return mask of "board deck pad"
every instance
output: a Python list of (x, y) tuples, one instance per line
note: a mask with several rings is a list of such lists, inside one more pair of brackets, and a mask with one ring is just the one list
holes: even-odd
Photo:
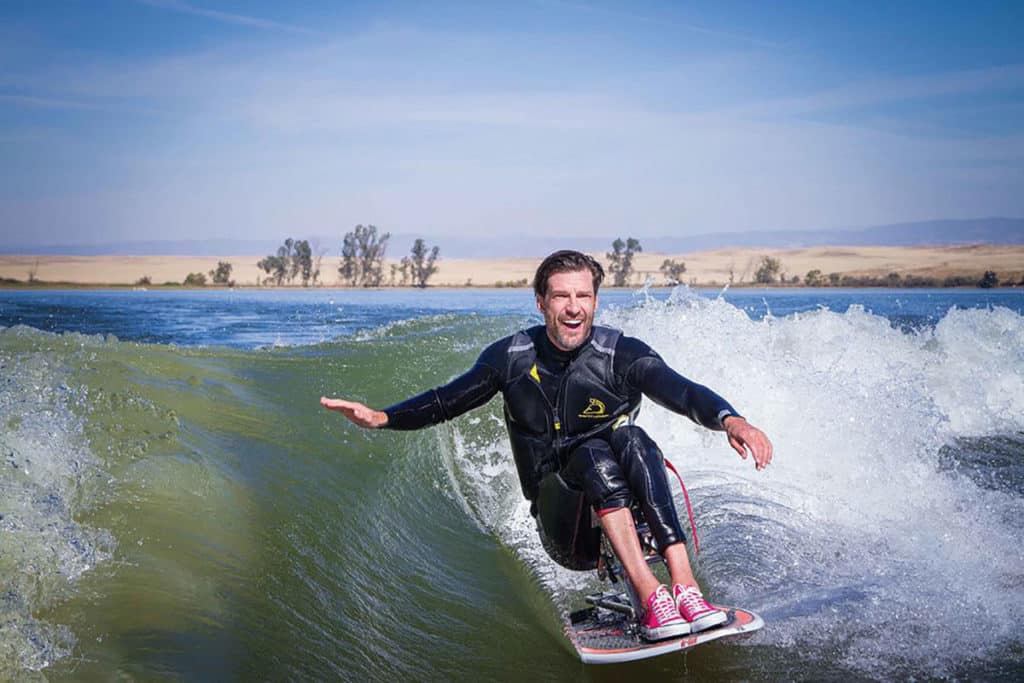
[(681, 652), (700, 644), (724, 637), (756, 631), (764, 625), (763, 620), (753, 612), (731, 607), (717, 607), (726, 612), (728, 619), (722, 625), (697, 633), (655, 642), (648, 642), (640, 636), (634, 622), (624, 614), (592, 607), (572, 614), (570, 623), (566, 628), (567, 634), (584, 663), (606, 663), (625, 662), (652, 657), (673, 652)]

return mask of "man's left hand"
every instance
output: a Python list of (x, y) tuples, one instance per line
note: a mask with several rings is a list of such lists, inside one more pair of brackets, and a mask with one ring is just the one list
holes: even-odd
[(773, 450), (772, 443), (764, 432), (747, 422), (743, 417), (729, 416), (724, 419), (723, 424), (730, 444), (739, 454), (741, 458), (746, 459), (748, 450), (753, 457), (757, 470), (762, 470), (771, 462)]

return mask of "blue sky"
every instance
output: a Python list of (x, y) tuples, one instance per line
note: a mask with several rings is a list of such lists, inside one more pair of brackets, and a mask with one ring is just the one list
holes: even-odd
[(1024, 215), (1024, 2), (606, 2), (594, 0), (520, 0), (516, 2), (242, 2), (219, 0), (0, 1), (0, 244), (77, 244), (123, 240), (230, 238), (261, 239), (342, 234), (358, 223), (372, 223), (392, 232), (443, 237), (501, 232), (531, 236), (659, 236), (731, 231), (831, 228), (941, 218)]

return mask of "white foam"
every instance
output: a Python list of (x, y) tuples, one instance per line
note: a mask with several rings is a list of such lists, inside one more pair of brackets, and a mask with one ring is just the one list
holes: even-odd
[[(1020, 641), (1018, 624), (1024, 616), (1024, 565), (1019, 524), (1024, 508), (1017, 494), (988, 490), (940, 468), (940, 449), (957, 438), (1024, 431), (1024, 318), (1006, 309), (951, 311), (932, 329), (908, 333), (855, 305), (843, 314), (827, 310), (754, 320), (725, 301), (704, 299), (680, 289), (666, 302), (603, 311), (599, 320), (647, 341), (681, 374), (711, 387), (770, 435), (776, 447), (775, 462), (761, 474), (729, 448), (725, 438), (647, 402), (639, 420), (683, 473), (693, 499), (703, 551), (696, 564), (711, 598), (763, 610), (769, 626), (751, 642), (799, 649), (812, 659), (837, 660), (865, 675), (884, 677), (915, 671), (943, 676), (972, 653), (979, 657)], [(567, 595), (589, 576), (550, 569), (521, 496), (501, 424), (470, 434), (454, 431), (453, 473), (470, 514), (517, 550), (555, 596)]]
[[(38, 622), (33, 613), (68, 596), (79, 577), (112, 556), (115, 541), (109, 533), (77, 524), (74, 517), (92, 505), (105, 480), (82, 435), (81, 421), (69, 407), (79, 399), (68, 385), (71, 370), (60, 354), (44, 348), (51, 345), (87, 354), (104, 340), (76, 335), (60, 337), (22, 328), (0, 329), (0, 333), (14, 341), (0, 349), (0, 368), (4, 379), (0, 391), (0, 490), (4, 493), (0, 513), (0, 569), (4, 579), (0, 603), (0, 679), (42, 669), (69, 653), (75, 640), (67, 628)], [(36, 342), (32, 346), (43, 350), (17, 351), (19, 337), (31, 336)]]
[[(772, 467), (758, 475), (727, 446), (724, 439), (650, 405), (641, 421), (687, 475), (694, 499), (705, 497), (728, 510), (731, 500), (757, 501), (761, 515), (724, 514), (710, 523), (736, 526), (720, 530), (717, 544), (705, 544), (706, 566), (729, 566), (730, 544), (767, 534), (758, 548), (766, 554), (736, 572), (772, 572), (757, 583), (771, 625), (759, 640), (834, 647), (849, 666), (882, 676), (907, 669), (942, 674), (969, 653), (1000, 647), (1020, 632), (1011, 625), (1024, 618), (1024, 596), (1012, 588), (1023, 580), (1019, 527), (1006, 522), (1024, 511), (1018, 496), (979, 488), (970, 479), (941, 472), (939, 450), (955, 438), (1024, 430), (1024, 318), (1006, 309), (950, 311), (933, 330), (909, 333), (893, 328), (886, 319), (852, 306), (846, 313), (824, 311), (753, 321), (723, 300), (710, 301), (681, 291), (667, 303), (610, 311), (603, 320), (649, 342), (677, 371), (718, 391), (772, 438), (777, 452)], [(705, 578), (713, 593), (730, 596), (730, 582), (743, 577), (708, 573)], [(758, 594), (742, 592), (737, 596), (757, 607)], [(907, 629), (906, 623), (931, 625)]]

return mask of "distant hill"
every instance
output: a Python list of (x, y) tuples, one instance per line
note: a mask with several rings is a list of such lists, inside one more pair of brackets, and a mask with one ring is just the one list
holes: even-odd
[[(726, 248), (760, 247), (765, 248), (793, 248), (821, 246), (912, 246), (981, 243), (1000, 245), (1024, 244), (1024, 218), (979, 218), (956, 220), (938, 220), (833, 230), (791, 231), (754, 231), (672, 236), (636, 236), (647, 253), (681, 253)], [(261, 255), (274, 253), (284, 240), (233, 240), (229, 239), (144, 241), (67, 245), (50, 245), (0, 244), (0, 253), (10, 254), (67, 255), (160, 255), (217, 256)], [(478, 237), (435, 235), (392, 234), (388, 252), (392, 257), (406, 255), (416, 237), (423, 237), (431, 245), (440, 245), (442, 257), (465, 258), (504, 256), (509, 257), (538, 257), (560, 248), (573, 248), (593, 252), (609, 251), (611, 240), (602, 238), (524, 238), (521, 234)], [(342, 235), (334, 236), (303, 236), (333, 258), (339, 255)]]

